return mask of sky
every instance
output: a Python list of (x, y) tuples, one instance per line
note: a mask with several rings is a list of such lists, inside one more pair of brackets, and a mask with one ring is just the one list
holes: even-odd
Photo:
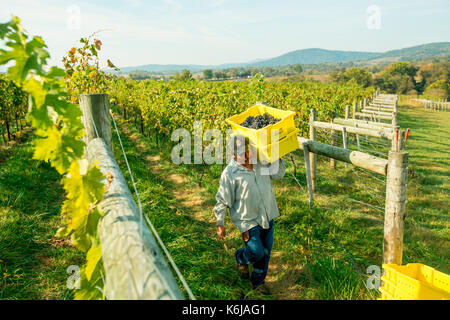
[(81, 38), (100, 30), (98, 37), (103, 43), (101, 54), (103, 64), (108, 58), (119, 67), (134, 66), (148, 64), (194, 64), (211, 65), (234, 62), (242, 62), (275, 57), (294, 50), (310, 48), (321, 48), (333, 50), (366, 51), (382, 52), (426, 43), (450, 41), (450, 0), (395, 1), (361, 0), (321, 1), (317, 0), (302, 1), (282, 0), (108, 0), (75, 1), (56, 0), (0, 0), (0, 23), (8, 21), (13, 13), (20, 18), (26, 30), (32, 35), (41, 35), (46, 42), (51, 55), (50, 64), (61, 66), (62, 56)]

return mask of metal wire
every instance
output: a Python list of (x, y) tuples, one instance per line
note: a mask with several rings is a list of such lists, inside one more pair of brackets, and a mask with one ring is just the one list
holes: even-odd
[[(150, 227), (153, 233), (164, 252), (168, 259), (171, 265), (175, 271), (178, 277), (182, 283), (191, 300), (196, 300), (196, 299), (191, 290), (170, 254), (160, 237), (157, 231), (148, 217), (148, 216), (143, 214), (143, 212), (139, 193), (138, 193), (131, 169), (128, 162), (125, 150), (124, 149), (118, 128), (111, 110), (110, 111), (111, 117), (113, 121), (116, 132), (122, 151), (127, 167), (128, 171), (130, 175), (134, 190), (138, 201), (139, 209), (141, 216), (141, 220), (145, 216), (146, 221)], [(141, 230), (142, 233), (142, 227)]]

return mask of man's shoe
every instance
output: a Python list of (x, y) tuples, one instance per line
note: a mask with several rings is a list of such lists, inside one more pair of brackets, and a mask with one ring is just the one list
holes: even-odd
[(255, 287), (252, 283), (251, 285), (253, 289), (254, 290), (265, 295), (269, 295), (271, 294), (270, 290), (267, 286), (266, 284), (262, 284)]
[(236, 260), (237, 267), (237, 271), (239, 276), (243, 279), (249, 279), (249, 269), (248, 265), (239, 264)]

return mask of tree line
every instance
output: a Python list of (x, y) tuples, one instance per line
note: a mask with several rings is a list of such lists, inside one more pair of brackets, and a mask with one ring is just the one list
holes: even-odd
[(432, 62), (425, 62), (418, 64), (411, 62), (402, 61), (392, 63), (380, 71), (372, 73), (368, 67), (354, 67), (346, 69), (337, 69), (330, 74), (331, 81), (337, 83), (356, 83), (364, 87), (373, 86), (380, 88), (383, 92), (400, 94), (421, 95), (447, 100), (450, 95), (450, 63), (446, 60), (439, 60)]
[[(274, 67), (236, 67), (217, 70), (209, 68), (204, 70), (199, 74), (193, 74), (190, 70), (186, 69), (164, 78), (180, 81), (201, 80), (208, 80), (247, 79), (259, 74), (267, 77), (285, 76), (288, 81), (297, 81), (305, 75), (322, 74), (328, 74), (330, 82), (341, 84), (352, 83), (367, 87), (372, 86), (380, 88), (383, 92), (401, 94), (421, 95), (446, 100), (450, 95), (450, 64), (447, 57), (434, 57), (426, 59), (411, 61), (402, 61), (391, 63), (384, 62), (373, 64), (365, 62), (328, 63), (305, 65), (298, 64)], [(152, 79), (160, 80), (161, 76), (150, 75), (144, 71), (130, 73), (130, 78), (135, 80)]]

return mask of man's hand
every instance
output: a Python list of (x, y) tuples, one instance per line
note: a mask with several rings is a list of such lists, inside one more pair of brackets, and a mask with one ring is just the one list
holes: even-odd
[(225, 226), (221, 225), (223, 226), (217, 226), (217, 232), (218, 236), (221, 240), (225, 240), (224, 239), (226, 235)]
[(246, 231), (242, 233), (242, 237), (243, 241), (247, 242), (247, 240), (248, 242), (250, 238), (249, 237), (249, 231)]

